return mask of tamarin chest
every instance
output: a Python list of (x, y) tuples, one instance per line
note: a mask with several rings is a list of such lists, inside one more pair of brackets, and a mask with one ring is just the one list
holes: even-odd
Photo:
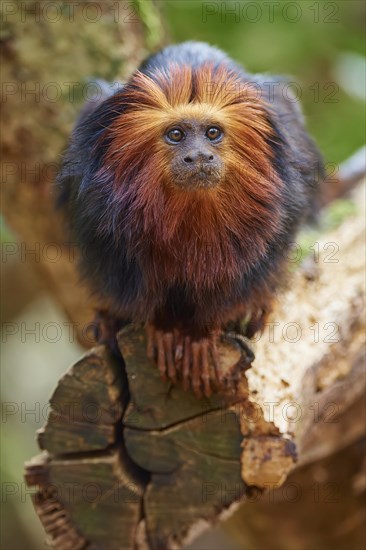
[(175, 242), (165, 246), (152, 246), (143, 260), (143, 272), (147, 278), (147, 282), (156, 285), (166, 284), (167, 286), (178, 285), (198, 290), (210, 289), (230, 280), (234, 280), (240, 273), (241, 260), (237, 250), (231, 245), (223, 245), (218, 238), (216, 241), (205, 241), (192, 233), (191, 238), (186, 235)]

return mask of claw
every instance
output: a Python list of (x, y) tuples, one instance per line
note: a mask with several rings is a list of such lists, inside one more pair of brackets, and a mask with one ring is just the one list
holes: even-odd
[(91, 327), (93, 332), (93, 337), (98, 344), (104, 344), (108, 346), (114, 354), (120, 357), (120, 351), (118, 345), (116, 336), (120, 329), (127, 323), (122, 320), (112, 316), (106, 311), (101, 310), (97, 312), (93, 323)]
[(167, 370), (169, 379), (175, 384), (177, 380), (177, 376), (173, 355), (173, 333), (165, 333), (163, 336), (164, 347), (167, 366)]
[(185, 337), (184, 342), (184, 350), (183, 359), (182, 374), (183, 388), (186, 392), (189, 388), (189, 384), (190, 364), (190, 339), (189, 337)]
[(211, 394), (210, 376), (209, 372), (208, 349), (208, 341), (204, 340), (202, 344), (201, 350), (202, 370), (201, 378), (203, 383), (203, 389), (205, 397), (209, 397)]
[(228, 332), (223, 335), (228, 341), (233, 340), (239, 344), (243, 351), (245, 351), (245, 356), (244, 360), (246, 365), (250, 365), (253, 361), (255, 359), (255, 355), (253, 350), (250, 344), (250, 340), (246, 337), (241, 334), (234, 332)]
[(155, 350), (154, 341), (155, 330), (153, 326), (149, 324), (146, 329), (147, 333), (147, 356), (149, 359), (153, 359), (155, 354)]
[(217, 348), (217, 337), (218, 336), (214, 335), (211, 340), (210, 343), (210, 348), (212, 360), (214, 367), (215, 372), (216, 380), (219, 385), (221, 385), (223, 380), (223, 377), (220, 366), (220, 359), (219, 354)]
[(192, 388), (197, 397), (201, 397), (202, 395), (201, 387), (200, 356), (200, 342), (192, 342)]
[(174, 333), (174, 346), (175, 350), (174, 359), (175, 363), (178, 364), (180, 363), (183, 357), (183, 352), (184, 346), (183, 337), (181, 333), (177, 330), (175, 330)]
[(166, 381), (166, 367), (165, 354), (163, 338), (163, 333), (160, 331), (156, 331), (155, 335), (157, 343), (158, 353), (157, 363), (160, 374), (163, 380)]

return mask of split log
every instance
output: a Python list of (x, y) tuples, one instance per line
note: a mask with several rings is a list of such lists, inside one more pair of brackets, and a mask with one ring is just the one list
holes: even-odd
[[(362, 436), (364, 430), (362, 394), (366, 383), (363, 371), (364, 335), (363, 299), (364, 295), (364, 185), (360, 185), (354, 195), (354, 212), (335, 229), (319, 235), (311, 270), (308, 262), (295, 271), (263, 333), (255, 344), (255, 360), (249, 369), (242, 371), (236, 393), (229, 390), (213, 394), (210, 398), (198, 399), (191, 393), (160, 379), (155, 365), (147, 359), (145, 332), (141, 327), (128, 326), (119, 333), (119, 345), (124, 361), (113, 358), (104, 346), (95, 347), (64, 376), (52, 397), (49, 419), (38, 438), (44, 453), (26, 465), (26, 478), (29, 484), (36, 487), (35, 506), (53, 547), (61, 550), (85, 548), (170, 550), (185, 547), (220, 520), (227, 519), (256, 490), (263, 491), (279, 487), (298, 466), (318, 461), (350, 445)], [(240, 361), (240, 350), (222, 341), (220, 348), (223, 363), (229, 368)]]

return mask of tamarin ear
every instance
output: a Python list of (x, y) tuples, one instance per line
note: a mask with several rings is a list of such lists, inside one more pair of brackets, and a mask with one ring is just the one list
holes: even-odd
[(87, 82), (88, 86), (91, 90), (90, 93), (90, 97), (87, 97), (86, 101), (83, 106), (80, 112), (78, 117), (76, 127), (80, 124), (100, 105), (107, 99), (112, 96), (116, 93), (122, 91), (124, 84), (123, 82), (117, 81), (110, 83), (104, 80), (100, 79), (94, 79)]
[[(302, 94), (301, 87), (288, 77), (277, 76), (255, 75), (253, 79), (266, 105), (270, 119), (278, 139), (283, 145), (275, 156), (274, 161), (274, 166), (280, 174), (281, 179), (295, 181), (299, 179), (305, 192), (308, 196), (308, 207), (303, 213), (305, 223), (313, 224), (317, 219), (319, 208), (319, 182), (324, 180), (325, 174), (323, 158), (317, 146), (306, 130), (306, 125), (302, 111), (300, 99)], [(276, 144), (272, 145), (276, 149)], [(292, 162), (291, 158), (296, 160)]]
[[(91, 138), (93, 140), (100, 126), (98, 122), (104, 110), (108, 112), (107, 106), (103, 111), (102, 105), (110, 98), (123, 89), (124, 83), (118, 81), (109, 83), (101, 79), (88, 81), (89, 95), (80, 112), (75, 126), (73, 130), (69, 144), (63, 156), (62, 166), (59, 172), (54, 189), (55, 195), (55, 203), (57, 209), (64, 208), (68, 209), (72, 207), (72, 200), (70, 201), (72, 193), (79, 188), (83, 178), (87, 177), (91, 162), (90, 161), (89, 143)], [(93, 115), (99, 107), (99, 111), (95, 121)]]

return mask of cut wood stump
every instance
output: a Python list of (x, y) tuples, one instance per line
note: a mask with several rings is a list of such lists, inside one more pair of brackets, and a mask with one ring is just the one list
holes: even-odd
[[(228, 518), (241, 502), (244, 507), (254, 487), (261, 491), (279, 487), (296, 467), (323, 459), (358, 440), (364, 432), (363, 401), (365, 378), (363, 369), (364, 347), (364, 217), (364, 185), (359, 185), (353, 195), (354, 211), (337, 228), (322, 234), (313, 248), (314, 258), (308, 257), (293, 274), (264, 331), (254, 343), (255, 359), (250, 368), (241, 372), (236, 391), (228, 390), (200, 399), (193, 394), (160, 379), (156, 366), (147, 358), (145, 330), (137, 326), (127, 326), (117, 336), (123, 358), (117, 360), (105, 346), (95, 347), (70, 369), (60, 381), (50, 401), (51, 409), (47, 423), (37, 436), (43, 453), (26, 464), (26, 481), (35, 488), (34, 504), (52, 547), (60, 550), (85, 548), (158, 550), (183, 548), (220, 520)], [(220, 347), (223, 364), (232, 366), (240, 360), (240, 350), (224, 341)]]

